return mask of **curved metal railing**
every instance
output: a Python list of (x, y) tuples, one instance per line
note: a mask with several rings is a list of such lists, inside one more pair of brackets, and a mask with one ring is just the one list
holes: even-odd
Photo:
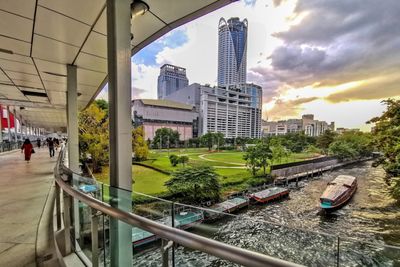
[[(64, 179), (62, 175), (69, 176), (72, 172), (63, 165), (64, 149), (61, 150), (55, 169), (55, 179), (58, 186), (67, 194), (71, 197), (80, 201), (92, 208), (102, 213), (131, 225), (152, 233), (165, 240), (171, 241), (184, 247), (200, 251), (227, 261), (245, 266), (261, 266), (266, 267), (271, 266), (278, 267), (299, 266), (299, 265), (258, 253), (223, 243), (172, 227), (148, 219), (113, 207), (74, 188)], [(64, 209), (68, 209), (69, 205), (64, 203)], [(65, 227), (68, 228), (70, 224), (64, 222)], [(66, 240), (71, 239), (67, 233)], [(60, 205), (56, 203), (58, 210)], [(66, 217), (70, 216), (68, 211)], [(59, 224), (59, 220), (57, 217), (57, 224)]]

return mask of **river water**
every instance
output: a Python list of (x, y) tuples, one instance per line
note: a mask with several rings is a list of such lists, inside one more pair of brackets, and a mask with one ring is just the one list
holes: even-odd
[[(400, 246), (400, 208), (388, 194), (384, 171), (380, 168), (373, 168), (370, 161), (325, 173), (319, 177), (301, 182), (301, 188), (291, 190), (289, 199), (265, 205), (253, 206), (241, 212), (235, 217), (225, 218), (216, 222), (200, 225), (191, 231), (223, 242), (289, 261), (309, 266), (337, 266), (338, 261), (340, 266), (400, 266), (400, 250), (383, 245)], [(331, 214), (326, 214), (320, 211), (319, 204), (319, 198), (328, 183), (341, 173), (358, 177), (358, 189), (351, 201), (341, 209)], [(235, 265), (198, 252), (178, 247), (175, 252), (175, 266), (235, 266)], [(160, 266), (161, 260), (159, 246), (152, 246), (134, 255), (134, 262), (140, 266)]]

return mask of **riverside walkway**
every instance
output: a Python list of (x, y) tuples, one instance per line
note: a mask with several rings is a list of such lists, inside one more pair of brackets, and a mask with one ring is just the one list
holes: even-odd
[(38, 232), (39, 222), (45, 220), (48, 215), (43, 213), (47, 197), (53, 184), (54, 178), (53, 169), (56, 163), (57, 155), (50, 159), (47, 147), (39, 149), (35, 148), (36, 153), (32, 155), (30, 163), (25, 162), (23, 154), (19, 151), (0, 153), (0, 265), (9, 267), (18, 266), (36, 266), (36, 262), (37, 246), (41, 246), (42, 238), (38, 237)]

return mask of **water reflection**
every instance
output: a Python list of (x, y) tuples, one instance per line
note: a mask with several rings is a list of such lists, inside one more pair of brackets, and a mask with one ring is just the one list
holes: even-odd
[[(340, 247), (339, 260), (341, 266), (400, 266), (400, 254), (398, 250), (379, 246), (370, 245), (350, 240), (338, 240), (336, 236), (356, 238), (378, 244), (400, 245), (400, 208), (389, 195), (385, 181), (385, 172), (380, 168), (370, 168), (371, 161), (332, 172), (326, 173), (321, 177), (305, 182), (304, 187), (290, 191), (290, 198), (284, 201), (263, 206), (254, 206), (240, 214), (240, 217), (224, 219), (212, 224), (205, 224), (197, 228), (195, 232), (229, 244), (245, 248), (283, 259), (309, 266), (336, 266), (338, 242)], [(328, 183), (340, 174), (352, 175), (357, 177), (359, 186), (357, 192), (349, 203), (341, 209), (329, 214), (321, 212), (319, 205), (319, 198)], [(182, 248), (178, 248), (176, 252), (176, 266), (235, 266), (221, 260)], [(137, 253), (134, 257), (136, 262), (143, 266), (159, 266), (160, 260), (159, 249), (142, 253)], [(328, 233), (332, 236), (309, 232), (308, 231)]]

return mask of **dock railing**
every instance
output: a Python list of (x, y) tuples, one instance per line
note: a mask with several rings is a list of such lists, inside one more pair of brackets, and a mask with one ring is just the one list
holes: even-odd
[[(211, 257), (244, 266), (300, 266), (296, 264), (231, 245), (175, 228), (174, 225), (168, 225), (153, 221), (141, 216), (112, 207), (109, 203), (112, 199), (108, 193), (110, 188), (105, 185), (93, 186), (91, 190), (81, 191), (72, 180), (85, 181), (85, 178), (73, 173), (63, 165), (65, 151), (63, 147), (58, 158), (55, 170), (56, 192), (56, 206), (57, 230), (64, 228), (64, 253), (75, 252), (88, 263), (88, 259), (93, 267), (109, 265), (108, 223), (110, 217), (152, 233), (162, 239), (162, 247), (160, 257), (160, 263), (164, 266), (175, 266), (176, 256), (171, 249), (179, 246), (201, 252), (203, 257)], [(82, 230), (88, 222), (90, 225), (89, 238)], [(89, 248), (85, 245), (88, 241), (92, 244)], [(79, 208), (79, 212), (73, 210), (74, 206)], [(86, 216), (84, 210), (90, 211)], [(78, 205), (74, 205), (74, 201), (78, 201)], [(79, 213), (79, 220), (75, 217)], [(131, 258), (132, 255), (125, 255)]]

